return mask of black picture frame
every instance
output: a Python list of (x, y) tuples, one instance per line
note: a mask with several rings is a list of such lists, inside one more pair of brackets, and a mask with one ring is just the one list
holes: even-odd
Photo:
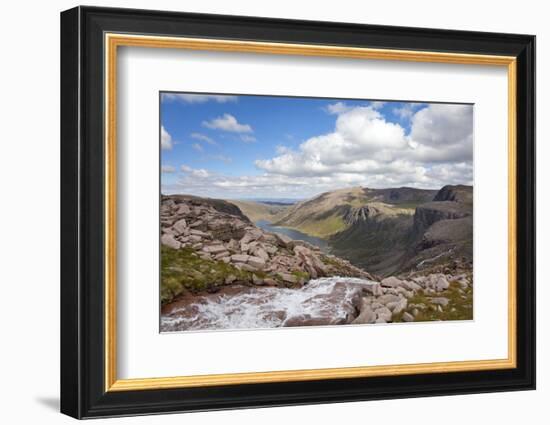
[[(531, 35), (474, 32), (231, 16), (90, 7), (78, 7), (61, 12), (61, 412), (76, 418), (81, 418), (321, 403), (535, 389), (535, 37)], [(111, 392), (105, 392), (104, 291), (104, 179), (105, 173), (103, 137), (104, 133), (104, 36), (106, 32), (130, 33), (339, 46), (512, 56), (517, 59), (517, 367), (512, 369), (288, 382)]]

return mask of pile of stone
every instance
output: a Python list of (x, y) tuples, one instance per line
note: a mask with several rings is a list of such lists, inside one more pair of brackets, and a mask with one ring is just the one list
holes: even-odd
[[(457, 282), (463, 291), (473, 284), (466, 274), (461, 274), (456, 276), (439, 273), (422, 276), (417, 276), (410, 279), (400, 279), (393, 276), (385, 278), (376, 286), (372, 287), (371, 293), (361, 299), (358, 316), (351, 323), (355, 324), (378, 323), (384, 323), (395, 321), (396, 317), (405, 322), (414, 322), (420, 312), (432, 307), (441, 312), (449, 303), (449, 299), (440, 295), (450, 287), (450, 281)], [(427, 296), (428, 304), (420, 303), (421, 304), (409, 303), (409, 299), (415, 296), (420, 291)]]
[(222, 261), (240, 270), (251, 272), (251, 283), (256, 285), (289, 286), (299, 286), (305, 284), (308, 279), (336, 275), (374, 279), (371, 275), (340, 258), (321, 252), (319, 248), (304, 241), (293, 240), (284, 235), (268, 232), (256, 227), (231, 204), (225, 205), (220, 201), (216, 204), (201, 202), (199, 198), (163, 197), (161, 205), (161, 244), (174, 249), (191, 249), (204, 260)]

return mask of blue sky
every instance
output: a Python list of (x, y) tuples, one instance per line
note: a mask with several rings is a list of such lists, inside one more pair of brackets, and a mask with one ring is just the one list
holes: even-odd
[(449, 183), (472, 183), (473, 106), (469, 105), (449, 105), (403, 102), (241, 95), (237, 96), (178, 93), (161, 93), (161, 181), (163, 193), (183, 193), (231, 199), (278, 198), (307, 198), (329, 190), (351, 186), (387, 187), (406, 186), (436, 188)]

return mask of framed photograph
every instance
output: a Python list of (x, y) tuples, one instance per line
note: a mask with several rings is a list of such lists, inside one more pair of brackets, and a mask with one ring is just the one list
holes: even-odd
[(61, 169), (62, 217), (61, 344), (61, 412), (80, 418), (535, 389), (535, 36), (120, 9), (78, 7), (61, 13)]

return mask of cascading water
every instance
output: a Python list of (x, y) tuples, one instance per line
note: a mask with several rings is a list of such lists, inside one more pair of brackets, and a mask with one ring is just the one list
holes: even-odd
[(184, 298), (176, 303), (161, 316), (161, 331), (167, 332), (195, 330), (246, 329), (269, 328), (288, 326), (329, 325), (350, 323), (357, 315), (361, 297), (370, 292), (377, 283), (366, 279), (342, 277), (330, 277), (310, 280), (303, 288), (291, 289), (272, 287), (227, 287), (214, 294), (207, 294)]

